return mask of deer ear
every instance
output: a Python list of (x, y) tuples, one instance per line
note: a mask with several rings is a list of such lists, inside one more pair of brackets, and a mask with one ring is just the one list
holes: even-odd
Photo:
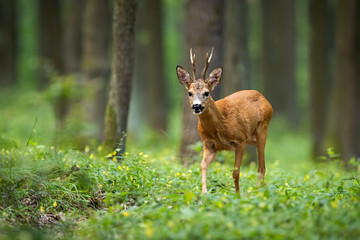
[(222, 74), (222, 67), (221, 67), (214, 69), (210, 74), (206, 82), (210, 85), (212, 90), (218, 85), (221, 80)]
[(188, 89), (190, 85), (192, 82), (192, 80), (189, 73), (180, 66), (177, 66), (176, 68), (177, 74), (179, 81), (184, 87)]

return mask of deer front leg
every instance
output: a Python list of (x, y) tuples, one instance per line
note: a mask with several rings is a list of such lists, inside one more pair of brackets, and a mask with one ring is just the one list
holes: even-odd
[(201, 166), (202, 184), (202, 192), (205, 193), (207, 192), (206, 177), (207, 170), (210, 164), (214, 161), (216, 154), (216, 152), (211, 151), (207, 149), (204, 146), (203, 157), (203, 158), (201, 162)]
[(233, 178), (235, 185), (235, 189), (238, 194), (239, 191), (239, 182), (240, 168), (242, 161), (244, 153), (245, 147), (245, 143), (241, 143), (239, 147), (235, 150), (235, 161), (233, 173)]

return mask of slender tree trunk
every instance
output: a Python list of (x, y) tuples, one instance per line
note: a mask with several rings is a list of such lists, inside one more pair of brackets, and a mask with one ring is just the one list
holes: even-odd
[(14, 85), (16, 78), (16, 73), (15, 69), (16, 63), (16, 46), (17, 42), (16, 25), (16, 0), (8, 1), (10, 0), (2, 0), (0, 3), (0, 74), (0, 85), (8, 87)]
[[(77, 77), (80, 75), (81, 67), (81, 38), (82, 34), (81, 30), (82, 26), (83, 8), (83, 0), (64, 0), (62, 3), (66, 6), (62, 8), (64, 17), (62, 47), (63, 51), (62, 64), (65, 75), (73, 75)], [(71, 97), (73, 97), (69, 95), (69, 84), (67, 76), (62, 78), (63, 81), (62, 86), (62, 93), (56, 100), (54, 109), (57, 121), (58, 130), (63, 131), (66, 127), (66, 121), (71, 111), (72, 106)]]
[(327, 4), (328, 0), (310, 0), (309, 4), (310, 26), (310, 85), (310, 109), (311, 113), (310, 116), (311, 130), (313, 141), (313, 156), (317, 157), (325, 154), (325, 139), (327, 127), (327, 121), (330, 86), (329, 80), (330, 76), (329, 71), (329, 52), (328, 35), (329, 29), (327, 9)]
[(250, 60), (248, 40), (248, 4), (246, 0), (228, 0), (225, 5), (225, 22), (224, 45), (224, 69), (226, 73), (222, 80), (222, 98), (234, 92), (250, 88)]
[(328, 35), (329, 51), (329, 73), (328, 85), (330, 85), (329, 96), (329, 106), (327, 122), (326, 137), (326, 146), (333, 148), (336, 152), (340, 153), (340, 126), (339, 128), (340, 116), (339, 112), (340, 110), (340, 99), (339, 82), (337, 78), (337, 57), (336, 51), (337, 17), (337, 0), (328, 0), (328, 11), (329, 15), (328, 19), (329, 29)]
[(82, 65), (84, 73), (84, 83), (87, 89), (90, 89), (87, 95), (84, 103), (85, 107), (84, 112), (86, 121), (96, 127), (95, 136), (100, 140), (101, 140), (104, 127), (104, 121), (106, 102), (106, 87), (110, 73), (109, 46), (111, 33), (110, 35), (109, 6), (109, 0), (85, 0), (85, 7), (83, 33), (83, 52)]
[(337, 55), (337, 77), (339, 85), (340, 95), (340, 107), (339, 112), (341, 117), (340, 120), (340, 145), (344, 160), (347, 161), (352, 157), (360, 157), (360, 137), (359, 133), (360, 111), (360, 86), (358, 65), (359, 57), (359, 2), (352, 0), (339, 0), (338, 3), (337, 28), (337, 37), (336, 41)]
[[(40, 42), (41, 64), (40, 83), (38, 87), (42, 89), (47, 87), (51, 80), (55, 80), (55, 77), (62, 75), (64, 73), (63, 46), (63, 35), (61, 21), (61, 9), (60, 0), (40, 0), (40, 9), (39, 13), (40, 29)], [(56, 120), (56, 128), (61, 131), (65, 125), (65, 120), (68, 110), (68, 101), (63, 85), (60, 94), (56, 96), (53, 96), (53, 104)]]
[(60, 10), (60, 0), (40, 0), (40, 16), (39, 20), (40, 22), (40, 49), (42, 61), (42, 74), (40, 84), (40, 88), (44, 88), (48, 84), (50, 75), (55, 71), (58, 74), (62, 74), (64, 69), (63, 66), (62, 31), (61, 27)]
[[(210, 52), (212, 47), (214, 47), (214, 54), (211, 62), (209, 66), (209, 71), (218, 66), (222, 66), (223, 40), (223, 28), (224, 8), (223, 1), (219, 0), (188, 0), (186, 7), (187, 14), (186, 21), (186, 51), (187, 59), (189, 59), (189, 50), (191, 47), (196, 55), (197, 72), (199, 75), (205, 64), (205, 58), (206, 52)], [(189, 150), (188, 146), (200, 140), (197, 130), (197, 125), (198, 119), (191, 111), (188, 100), (188, 97), (184, 95), (183, 106), (182, 129), (183, 129), (182, 133), (180, 151), (180, 155), (184, 160), (184, 157), (193, 155), (195, 151)], [(220, 86), (218, 86), (212, 94), (216, 100), (219, 96)], [(191, 69), (190, 60), (188, 60), (188, 69)], [(197, 76), (199, 79), (200, 75)]]
[(65, 0), (66, 8), (65, 22), (64, 35), (64, 70), (66, 74), (70, 74), (79, 73), (81, 70), (82, 42), (82, 28), (83, 12), (84, 0)]
[(119, 146), (121, 150), (117, 154), (122, 154), (125, 150), (125, 138), (121, 144), (122, 133), (127, 131), (127, 123), (129, 106), (130, 102), (131, 84), (134, 66), (134, 48), (135, 38), (134, 33), (136, 9), (136, 0), (115, 0), (114, 16), (113, 23), (113, 40), (114, 52), (112, 64), (112, 70), (109, 99), (106, 111), (104, 137), (104, 145), (108, 148), (115, 148)]
[(296, 98), (295, 59), (295, 0), (274, 0), (270, 1), (266, 0), (262, 0), (263, 30), (263, 35), (264, 83), (265, 95), (273, 106), (275, 114), (278, 113), (283, 115), (295, 126), (298, 122), (298, 110)]
[[(224, 69), (225, 73), (222, 79), (222, 98), (237, 91), (246, 89), (250, 89), (250, 77), (251, 73), (250, 64), (250, 57), (248, 39), (249, 32), (248, 29), (248, 19), (249, 3), (245, 0), (229, 0), (225, 2), (225, 20), (224, 43)], [(256, 148), (247, 146), (243, 164), (246, 164), (256, 160)]]

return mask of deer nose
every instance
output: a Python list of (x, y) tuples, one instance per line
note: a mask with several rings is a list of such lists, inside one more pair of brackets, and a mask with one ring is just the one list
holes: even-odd
[(195, 109), (193, 110), (197, 113), (201, 112), (204, 108), (201, 104), (193, 104), (192, 109)]

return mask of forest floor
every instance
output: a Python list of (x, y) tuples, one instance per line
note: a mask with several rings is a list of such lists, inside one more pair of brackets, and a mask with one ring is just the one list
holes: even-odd
[[(310, 155), (309, 139), (305, 131), (290, 131), (282, 121), (276, 119), (271, 125), (266, 150), (266, 185), (257, 188), (257, 168), (254, 162), (241, 168), (240, 195), (235, 193), (232, 177), (233, 163), (233, 154), (224, 152), (219, 155), (208, 171), (208, 194), (201, 193), (200, 151), (194, 163), (185, 168), (176, 156), (177, 150), (176, 140), (150, 136), (143, 142), (129, 141), (127, 152), (121, 157), (114, 156), (114, 152), (106, 153), (99, 147), (87, 146), (84, 151), (75, 150), (71, 145), (57, 145), (47, 144), (46, 134), (51, 135), (45, 128), (51, 123), (48, 108), (35, 98), (32, 102), (23, 103), (21, 95), (18, 100), (6, 103), (0, 99), (0, 121), (5, 124), (0, 127), (0, 239), (242, 239), (357, 239), (360, 235), (360, 165), (354, 159), (350, 161), (350, 167), (345, 168), (339, 160), (339, 156), (331, 150), (315, 164)], [(34, 123), (31, 113), (36, 107), (38, 123)], [(197, 151), (202, 149), (195, 145)]]

